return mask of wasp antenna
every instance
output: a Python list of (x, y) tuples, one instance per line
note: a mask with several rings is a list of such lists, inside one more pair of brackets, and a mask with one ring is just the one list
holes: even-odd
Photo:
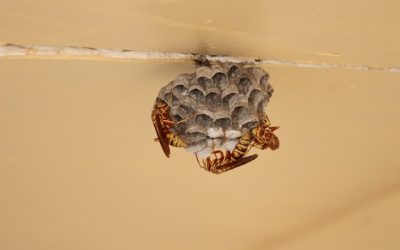
[(273, 131), (274, 131), (280, 128), (279, 126), (274, 126), (276, 127), (270, 127), (270, 130)]

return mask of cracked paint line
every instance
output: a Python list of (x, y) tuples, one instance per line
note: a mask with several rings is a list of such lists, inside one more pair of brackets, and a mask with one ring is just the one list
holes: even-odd
[[(93, 48), (87, 47), (65, 46), (37, 46), (10, 44), (0, 45), (0, 58), (8, 57), (49, 58), (71, 59), (114, 60), (153, 60), (164, 61), (181, 60), (192, 61), (199, 55), (191, 53), (169, 52), (145, 51), (141, 51), (117, 49)], [(209, 61), (231, 62), (236, 63), (275, 65), (279, 65), (303, 68), (328, 69), (343, 69), (361, 71), (379, 71), (395, 73), (400, 73), (400, 67), (396, 66), (390, 67), (385, 67), (366, 65), (338, 64), (310, 62), (304, 62), (289, 60), (272, 59), (248, 57), (217, 56), (213, 55), (205, 55)]]

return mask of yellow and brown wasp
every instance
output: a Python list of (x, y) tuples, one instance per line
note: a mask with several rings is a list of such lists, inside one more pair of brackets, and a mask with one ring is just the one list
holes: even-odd
[(169, 145), (177, 147), (186, 147), (186, 143), (171, 131), (174, 125), (174, 123), (171, 118), (169, 114), (169, 106), (164, 101), (158, 100), (154, 106), (151, 117), (152, 117), (152, 121), (156, 131), (157, 135), (157, 140), (160, 144), (166, 156), (169, 158), (170, 154), (170, 150)]
[(279, 138), (272, 132), (280, 127), (271, 127), (270, 122), (267, 116), (266, 116), (256, 127), (252, 129), (250, 133), (246, 133), (240, 137), (239, 141), (235, 147), (232, 152), (228, 151), (224, 152), (220, 150), (213, 151), (211, 156), (204, 159), (200, 162), (196, 154), (196, 158), (200, 166), (206, 170), (216, 174), (222, 173), (238, 167), (255, 160), (258, 156), (257, 154), (245, 157), (249, 151), (253, 146), (264, 150), (268, 148), (275, 150), (279, 148)]
[(243, 165), (252, 161), (256, 159), (259, 156), (256, 154), (246, 157), (245, 156), (249, 151), (251, 147), (251, 133), (246, 133), (240, 137), (239, 141), (235, 147), (232, 152), (228, 151), (224, 152), (220, 150), (216, 150), (212, 152), (212, 156), (208, 157), (204, 159), (200, 162), (196, 153), (196, 158), (200, 167), (204, 168), (207, 171), (211, 172), (215, 174), (220, 174)]

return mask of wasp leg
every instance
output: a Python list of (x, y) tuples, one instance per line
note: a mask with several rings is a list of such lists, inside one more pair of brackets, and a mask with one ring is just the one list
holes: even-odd
[(198, 158), (197, 153), (195, 153), (196, 159), (198, 163), (198, 165), (202, 168), (204, 168), (201, 164)]
[(163, 124), (167, 125), (171, 125), (169, 126), (176, 124), (172, 121), (167, 119), (162, 119)]
[(210, 171), (207, 169), (209, 169), (211, 164), (211, 160), (209, 158), (205, 159), (199, 159), (197, 153), (195, 153), (196, 159), (198, 163), (199, 167), (200, 167), (208, 171)]
[(205, 161), (203, 159), (203, 163), (204, 161), (206, 168), (204, 168), (208, 171), (212, 172), (215, 168), (216, 163), (214, 159), (213, 161), (209, 158), (211, 157), (207, 157)]
[(163, 102), (159, 107), (158, 113), (162, 115), (166, 113), (169, 108), (169, 106), (165, 103)]
[(214, 154), (216, 159), (215, 160), (215, 164), (217, 165), (221, 165), (224, 161), (226, 158), (226, 157), (222, 151), (220, 150), (215, 150), (217, 151), (213, 151), (213, 155)]

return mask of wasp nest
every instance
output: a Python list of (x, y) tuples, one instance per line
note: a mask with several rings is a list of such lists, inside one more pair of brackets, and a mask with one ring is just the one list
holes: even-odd
[(196, 153), (199, 158), (204, 158), (210, 155), (213, 150), (219, 149), (229, 151), (234, 149), (242, 135), (256, 126), (265, 116), (265, 109), (273, 92), (273, 88), (268, 82), (269, 75), (261, 68), (231, 63), (217, 63), (212, 65), (198, 67), (195, 73), (189, 74), (182, 74), (159, 91), (158, 99), (169, 105), (169, 115), (174, 124), (171, 131), (185, 142), (187, 151)]

